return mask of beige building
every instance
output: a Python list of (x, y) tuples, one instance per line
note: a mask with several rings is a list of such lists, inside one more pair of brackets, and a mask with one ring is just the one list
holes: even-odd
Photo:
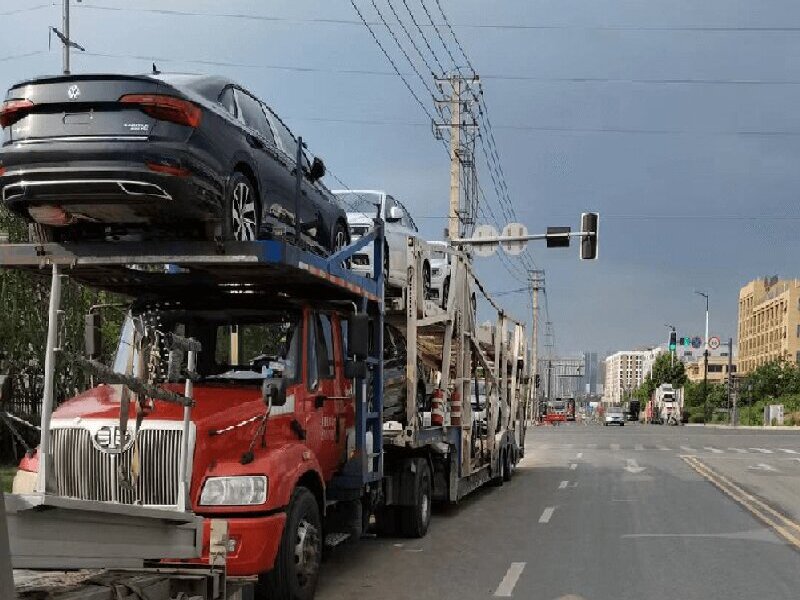
[[(728, 357), (710, 355), (708, 361), (708, 382), (712, 384), (723, 384), (727, 381), (728, 373)], [(701, 357), (696, 360), (685, 364), (686, 369), (686, 373), (688, 380), (695, 383), (703, 381), (704, 359)], [(737, 373), (737, 368), (736, 359), (734, 358), (731, 371), (735, 377)]]
[(739, 294), (738, 342), (738, 373), (747, 374), (759, 366), (772, 361), (782, 359), (800, 363), (800, 279), (780, 280), (775, 277), (755, 280), (742, 287)]
[(611, 405), (619, 404), (641, 385), (647, 375), (651, 370), (656, 357), (665, 350), (659, 348), (645, 350), (621, 351), (611, 355), (605, 359), (605, 377), (603, 403)]

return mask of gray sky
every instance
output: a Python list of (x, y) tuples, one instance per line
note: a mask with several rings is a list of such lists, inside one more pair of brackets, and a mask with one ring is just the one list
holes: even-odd
[[(768, 274), (798, 277), (800, 150), (800, 5), (794, 0), (514, 0), (440, 0), (482, 78), (511, 195), (521, 219), (534, 232), (551, 225), (577, 225), (579, 212), (595, 209), (601, 213), (600, 261), (578, 262), (576, 248), (547, 251), (542, 245), (530, 248), (537, 265), (546, 270), (548, 304), (558, 351), (607, 350), (663, 342), (666, 321), (678, 325), (679, 335), (703, 333), (703, 303), (692, 291), (703, 288), (711, 295), (711, 334), (735, 337), (738, 288), (748, 280)], [(447, 208), (450, 165), (443, 150), (433, 139), (425, 115), (395, 75), (364, 27), (357, 24), (307, 22), (311, 19), (358, 20), (349, 1), (161, 0), (89, 0), (73, 9), (73, 35), (91, 54), (74, 54), (74, 72), (148, 72), (153, 56), (162, 70), (221, 73), (239, 81), (270, 104), (349, 187), (383, 187), (403, 199), (428, 237), (440, 239)], [(0, 86), (60, 69), (60, 51), (48, 50), (47, 25), (60, 25), (60, 7), (39, 0), (0, 1)], [(480, 259), (479, 270), (491, 291), (511, 290), (522, 286), (495, 258)], [(131, 8), (254, 15), (285, 20), (175, 15), (133, 10), (100, 10), (124, 6)], [(518, 293), (501, 298), (512, 314), (528, 315), (528, 298)], [(405, 74), (412, 72), (382, 27), (375, 28)], [(356, 0), (368, 20), (377, 20), (370, 0)], [(415, 75), (407, 77), (429, 107), (431, 102)], [(484, 173), (483, 186), (498, 211), (490, 180)], [(406, 0), (424, 22), (420, 0)], [(450, 61), (441, 45), (432, 46), (442, 60)], [(390, 19), (387, 0), (374, 0)], [(391, 0), (403, 17), (403, 0)], [(374, 71), (378, 74), (351, 74), (341, 70)], [(435, 17), (435, 0), (424, 0)]]

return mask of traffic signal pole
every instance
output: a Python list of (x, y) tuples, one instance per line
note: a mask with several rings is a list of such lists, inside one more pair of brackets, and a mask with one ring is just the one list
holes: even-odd
[(534, 407), (534, 421), (538, 422), (540, 418), (540, 408), (537, 396), (537, 388), (536, 383), (538, 376), (538, 334), (539, 312), (539, 292), (544, 286), (544, 270), (531, 270), (529, 273), (532, 298), (532, 324), (531, 355), (532, 371), (531, 376), (532, 388), (532, 396)]

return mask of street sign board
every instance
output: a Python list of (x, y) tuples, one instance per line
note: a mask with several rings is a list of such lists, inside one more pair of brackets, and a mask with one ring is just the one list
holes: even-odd
[(720, 346), (720, 341), (719, 337), (715, 336), (713, 336), (708, 339), (708, 345), (710, 349), (715, 350), (719, 348)]
[(694, 349), (698, 349), (702, 347), (703, 343), (702, 338), (698, 337), (700, 336), (696, 336), (691, 339), (691, 344)]
[[(491, 242), (489, 243), (483, 244), (477, 243), (472, 245), (476, 256), (485, 257), (492, 256), (497, 250), (497, 246), (495, 242)], [(473, 237), (478, 239), (485, 238), (493, 238), (497, 237), (497, 230), (493, 226), (486, 224), (477, 227), (474, 232)]]
[[(501, 235), (504, 237), (528, 236), (528, 231), (524, 224), (518, 223), (509, 223), (504, 228)], [(516, 241), (514, 242), (501, 242), (501, 245), (507, 254), (513, 256), (520, 255), (525, 248), (527, 242), (521, 241)]]

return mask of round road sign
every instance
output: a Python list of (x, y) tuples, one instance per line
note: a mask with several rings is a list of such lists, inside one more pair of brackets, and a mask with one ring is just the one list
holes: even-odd
[[(497, 230), (492, 225), (485, 224), (477, 227), (474, 232), (473, 237), (478, 239), (487, 238), (492, 238), (498, 236)], [(476, 256), (487, 257), (493, 255), (497, 249), (496, 241), (484, 244), (474, 244), (473, 247)]]
[(698, 337), (700, 336), (696, 336), (692, 338), (691, 342), (692, 348), (697, 349), (701, 348), (703, 341), (702, 343), (702, 338)]
[(715, 350), (719, 348), (720, 346), (720, 339), (715, 336), (711, 336), (708, 341), (708, 345), (710, 349)]
[[(510, 223), (504, 227), (502, 235), (504, 237), (528, 236), (528, 231), (524, 224), (518, 223)], [(508, 255), (515, 256), (521, 254), (526, 247), (527, 242), (523, 241), (514, 241), (510, 242), (500, 242), (504, 250)]]

